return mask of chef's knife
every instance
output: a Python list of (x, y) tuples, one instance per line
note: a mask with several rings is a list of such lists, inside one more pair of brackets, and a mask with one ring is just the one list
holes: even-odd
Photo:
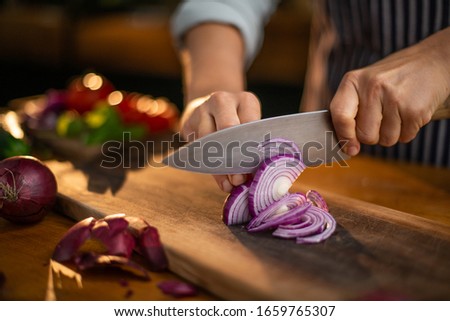
[(261, 143), (270, 139), (284, 139), (294, 142), (301, 152), (304, 163), (308, 166), (314, 166), (335, 161), (343, 161), (349, 157), (343, 153), (335, 135), (331, 120), (330, 113), (326, 110), (312, 112), (300, 113), (264, 119), (231, 127), (212, 133), (181, 147), (163, 160), (164, 164), (177, 168), (196, 172), (214, 174), (225, 174), (252, 173), (260, 163), (266, 152), (258, 147)]
[[(326, 110), (302, 113), (270, 118), (243, 124), (215, 132), (194, 141), (180, 148), (164, 159), (162, 163), (177, 168), (201, 173), (218, 174), (252, 173), (257, 168), (266, 152), (258, 147), (263, 141), (280, 138), (294, 142), (299, 147), (304, 163), (308, 166), (314, 166), (331, 163), (335, 161), (345, 161), (349, 157), (341, 151), (341, 146), (338, 142), (333, 128), (330, 113)], [(440, 105), (433, 115), (432, 120), (450, 119), (450, 96), (445, 103)]]

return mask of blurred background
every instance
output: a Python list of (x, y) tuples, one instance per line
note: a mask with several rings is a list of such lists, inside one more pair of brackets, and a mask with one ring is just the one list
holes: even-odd
[[(182, 88), (180, 74), (180, 67), (172, 41), (169, 28), (170, 18), (179, 1), (141, 0), (0, 0), (0, 106), (6, 106), (11, 99), (41, 94), (50, 88), (63, 89), (74, 76), (87, 71), (95, 71), (109, 78), (117, 89), (167, 97), (182, 109)], [(305, 72), (311, 10), (306, 0), (286, 0), (281, 2), (279, 9), (267, 26), (264, 47), (249, 71), (249, 89), (259, 96), (263, 105), (263, 116), (270, 116), (296, 112), (300, 101), (303, 79)]]

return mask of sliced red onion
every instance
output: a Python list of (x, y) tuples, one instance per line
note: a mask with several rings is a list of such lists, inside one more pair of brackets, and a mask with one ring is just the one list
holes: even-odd
[(129, 223), (129, 229), (135, 238), (136, 242), (136, 246), (135, 250), (145, 258), (149, 266), (149, 269), (153, 271), (162, 271), (168, 268), (168, 260), (165, 253), (164, 248), (160, 240), (158, 230), (140, 217), (131, 216), (127, 216), (127, 220)]
[(318, 243), (329, 237), (334, 231), (336, 227), (335, 221), (331, 215), (323, 209), (314, 206), (310, 206), (302, 215), (300, 224), (294, 224), (285, 226), (281, 225), (273, 232), (273, 236), (284, 238), (296, 238), (296, 243)]
[(100, 240), (108, 249), (108, 254), (122, 256), (129, 258), (130, 257), (135, 246), (135, 242), (134, 238), (128, 230), (128, 222), (125, 217), (125, 214), (113, 214), (97, 221), (91, 229), (91, 237)]
[(157, 229), (149, 225), (140, 231), (137, 242), (138, 247), (140, 252), (146, 259), (149, 264), (150, 270), (155, 271), (162, 271), (168, 268), (168, 260), (165, 253), (164, 249), (161, 243)]
[(322, 209), (328, 212), (329, 212), (328, 206), (324, 199), (323, 198), (317, 191), (313, 190), (309, 190), (306, 194), (306, 199), (312, 203), (312, 205), (313, 205)]
[(93, 217), (89, 217), (77, 223), (70, 228), (63, 236), (57, 245), (52, 255), (52, 259), (59, 262), (63, 262), (71, 260), (75, 255), (79, 248), (90, 238), (91, 234), (91, 230), (94, 225), (96, 221)]
[(305, 206), (309, 207), (311, 205), (306, 200), (303, 194), (299, 193), (295, 193), (293, 194), (288, 194), (279, 200), (273, 203), (269, 206), (257, 216), (252, 219), (247, 226), (247, 230), (253, 232), (264, 230), (274, 226), (279, 222), (282, 222), (282, 224), (290, 224), (286, 222), (290, 219), (289, 215), (286, 219), (285, 216), (290, 214), (294, 209)]
[(308, 236), (313, 234), (322, 232), (325, 223), (325, 219), (323, 215), (317, 215), (312, 211), (305, 211), (300, 219), (300, 222), (296, 224), (286, 225), (281, 225), (274, 231), (273, 235), (278, 237), (287, 238), (294, 238), (299, 237)]
[(317, 234), (303, 237), (297, 237), (296, 239), (296, 243), (299, 244), (307, 244), (318, 243), (323, 241), (330, 237), (332, 235), (336, 228), (336, 222), (334, 218), (326, 211), (317, 207), (312, 206), (310, 209), (312, 211), (317, 211), (323, 213), (321, 214), (325, 216), (325, 223), (321, 232)]
[(273, 139), (267, 140), (258, 145), (258, 149), (263, 156), (263, 159), (267, 159), (274, 156), (283, 155), (292, 155), (296, 157), (301, 160), (301, 153), (297, 145), (292, 141), (281, 138), (277, 138)]
[(129, 258), (135, 246), (134, 238), (128, 230), (128, 223), (125, 218), (125, 214), (114, 214), (101, 219), (97, 220), (92, 217), (87, 218), (77, 223), (68, 230), (63, 236), (55, 248), (52, 258), (56, 261), (61, 262), (72, 260), (82, 245), (90, 238), (98, 240), (107, 248), (106, 254), (123, 256)]
[(101, 254), (90, 252), (86, 252), (75, 256), (74, 261), (77, 267), (81, 271), (94, 268), (109, 267), (117, 267), (123, 270), (129, 271), (136, 275), (146, 279), (150, 279), (149, 273), (145, 268), (133, 261), (128, 258), (122, 256), (108, 255)]
[(253, 217), (246, 227), (248, 232), (256, 232), (274, 229), (273, 236), (291, 239), (296, 239), (296, 243), (315, 243), (323, 241), (331, 235), (336, 229), (336, 221), (328, 212), (327, 204), (320, 194), (314, 190), (309, 190), (305, 195), (300, 193), (289, 194), (289, 189), (305, 168), (299, 149), (294, 143), (283, 139), (274, 139), (260, 143), (259, 150), (266, 158), (257, 170), (249, 188), (248, 184), (234, 188), (232, 193), (228, 197), (224, 205), (223, 221), (228, 225), (245, 223), (251, 215)]
[(222, 220), (227, 225), (231, 225), (244, 224), (250, 221), (251, 217), (252, 217), (249, 212), (248, 201), (249, 190), (251, 182), (251, 180), (241, 185), (234, 187), (224, 202)]
[(277, 201), (287, 194), (292, 185), (302, 172), (305, 167), (304, 163), (298, 158), (292, 155), (279, 155), (265, 160), (257, 170), (249, 190), (249, 210), (252, 216), (256, 216), (271, 204)]
[(192, 285), (181, 281), (175, 280), (169, 280), (165, 281), (160, 281), (157, 285), (161, 290), (164, 294), (166, 294), (171, 295), (177, 298), (192, 296), (198, 295), (197, 294), (197, 289)]

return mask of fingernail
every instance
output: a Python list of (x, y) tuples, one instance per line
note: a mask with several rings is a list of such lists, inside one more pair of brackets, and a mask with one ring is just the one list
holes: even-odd
[(236, 174), (237, 175), (232, 175), (229, 177), (232, 184), (232, 185), (237, 186), (243, 184), (245, 181), (245, 177), (244, 175)]
[(358, 154), (359, 150), (359, 148), (355, 146), (348, 146), (346, 149), (345, 153), (350, 156), (356, 156)]
[(229, 181), (228, 180), (224, 180), (221, 184), (223, 185), (221, 186), (223, 191), (226, 192), (231, 192), (231, 191), (233, 187)]

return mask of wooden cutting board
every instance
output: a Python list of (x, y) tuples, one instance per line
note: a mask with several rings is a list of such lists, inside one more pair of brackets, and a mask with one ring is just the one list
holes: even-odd
[[(64, 213), (77, 220), (92, 216), (97, 217), (117, 213), (143, 217), (158, 229), (169, 258), (171, 271), (225, 299), (236, 300), (344, 300), (377, 299), (450, 299), (450, 228), (446, 225), (376, 205), (332, 194), (324, 195), (338, 224), (335, 234), (324, 243), (313, 245), (298, 245), (291, 241), (274, 238), (269, 233), (249, 234), (241, 226), (227, 227), (221, 221), (222, 206), (226, 195), (220, 191), (210, 176), (186, 172), (169, 168), (119, 169), (112, 170), (102, 169), (92, 163), (75, 167), (71, 163), (52, 161), (48, 164), (57, 177), (59, 190), (58, 208)], [(301, 185), (295, 184), (292, 191), (301, 191)]]

